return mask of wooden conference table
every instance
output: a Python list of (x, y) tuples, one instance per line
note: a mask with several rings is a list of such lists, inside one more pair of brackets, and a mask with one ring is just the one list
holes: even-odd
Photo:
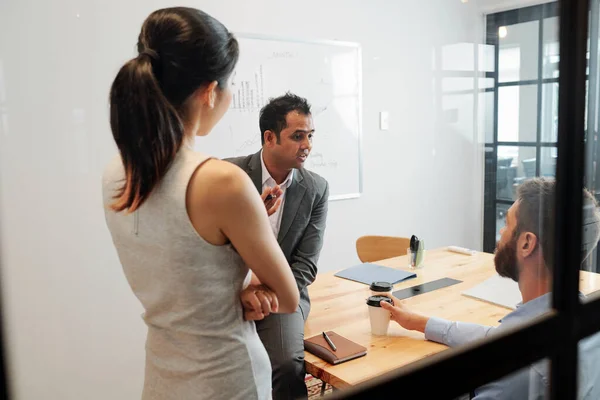
[[(335, 272), (318, 274), (316, 281), (308, 287), (311, 300), (311, 311), (305, 326), (305, 337), (308, 338), (326, 331), (333, 331), (366, 347), (368, 355), (334, 366), (305, 351), (306, 369), (308, 373), (339, 389), (355, 385), (444, 350), (446, 346), (425, 340), (422, 333), (405, 330), (392, 321), (387, 336), (372, 336), (371, 332), (366, 299), (371, 294), (367, 285), (333, 276)], [(440, 248), (427, 251), (424, 268), (415, 270), (417, 277), (394, 285), (395, 290), (447, 277), (463, 281), (458, 284), (408, 298), (402, 302), (415, 311), (448, 319), (497, 326), (501, 318), (513, 310), (462, 295), (464, 291), (495, 275), (492, 253), (478, 253), (473, 256), (458, 254)], [(600, 290), (600, 274), (581, 271), (580, 277), (580, 288), (584, 295)], [(408, 256), (402, 256), (376, 262), (381, 265), (408, 270)]]

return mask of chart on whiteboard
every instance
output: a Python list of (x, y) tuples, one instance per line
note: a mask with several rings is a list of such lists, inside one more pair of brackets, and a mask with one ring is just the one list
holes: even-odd
[(314, 171), (329, 181), (331, 199), (355, 197), (361, 193), (361, 162), (360, 145), (361, 123), (361, 102), (360, 49), (358, 45), (314, 42), (298, 42), (259, 37), (246, 37), (239, 34), (240, 50), (240, 60), (230, 80), (232, 99), (230, 108), (210, 134), (196, 140), (196, 150), (221, 158), (250, 155), (261, 149), (261, 135), (259, 127), (259, 114), (261, 109), (271, 98), (279, 96), (289, 91), (306, 98), (311, 105), (315, 129), (312, 152), (305, 164), (305, 168)]

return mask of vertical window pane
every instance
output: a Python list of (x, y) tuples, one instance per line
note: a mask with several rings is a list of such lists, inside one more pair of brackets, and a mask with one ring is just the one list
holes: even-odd
[(480, 129), (484, 130), (485, 139), (485, 143), (491, 144), (494, 140), (494, 120), (493, 116), (494, 112), (494, 92), (490, 91), (480, 93), (480, 106), (479, 108), (482, 113), (480, 116)]
[(495, 47), (490, 45), (481, 44), (478, 48), (478, 55), (479, 71), (486, 72), (494, 72), (494, 65)]
[(539, 175), (545, 177), (554, 177), (556, 173), (557, 149), (556, 147), (542, 147), (540, 153), (541, 154), (540, 171)]
[[(598, 61), (600, 57), (599, 51), (600, 21), (600, 6), (597, 0), (590, 2), (592, 7), (588, 45), (588, 50), (594, 49), (594, 53), (588, 51), (588, 79), (586, 83), (586, 105), (585, 116), (586, 142), (585, 179), (584, 184), (591, 198), (598, 199), (600, 190), (599, 158), (600, 151), (597, 123), (600, 109), (598, 96), (599, 78)], [(598, 208), (594, 200), (584, 197), (583, 209), (582, 246), (582, 260), (580, 275), (580, 290), (586, 297), (581, 299), (584, 302), (600, 300), (600, 274), (600, 268), (598, 248), (600, 229), (598, 222)], [(600, 398), (600, 337), (600, 333), (596, 333), (580, 341), (579, 346), (579, 398)]]
[[(586, 92), (585, 127), (586, 131), (585, 152), (586, 156), (585, 163), (585, 187), (596, 200), (600, 200), (600, 147), (598, 135), (598, 124), (600, 113), (600, 100), (599, 96), (600, 78), (600, 72), (598, 68), (600, 56), (600, 10), (597, 1), (591, 10), (590, 33), (588, 40), (588, 68), (589, 75), (586, 84)], [(600, 273), (600, 251), (598, 245), (599, 228), (595, 223), (595, 211), (588, 200), (587, 205), (584, 198), (583, 211), (584, 225), (582, 229), (582, 251), (586, 256), (581, 265), (581, 269), (588, 272), (581, 272), (580, 278), (592, 276), (588, 273)], [(593, 289), (600, 290), (600, 279)], [(590, 64), (594, 69), (589, 70)], [(600, 370), (595, 372), (600, 375)], [(589, 50), (594, 49), (593, 54)], [(600, 351), (600, 347), (596, 350)]]
[(500, 27), (498, 32), (499, 38), (499, 82), (519, 81), (537, 79), (538, 77), (538, 53), (539, 21), (528, 22)]
[(524, 85), (522, 86), (514, 86), (500, 87), (498, 94), (498, 141), (503, 142), (535, 142), (537, 137), (537, 85)]
[(533, 146), (498, 146), (497, 173), (497, 198), (504, 200), (515, 200), (517, 187), (527, 178), (531, 178), (536, 176), (536, 148)]
[(479, 78), (478, 82), (479, 86), (478, 101), (478, 131), (483, 133), (485, 143), (491, 144), (494, 140), (494, 79), (490, 78)]
[(547, 83), (542, 85), (541, 126), (541, 141), (546, 142), (557, 142), (558, 114), (558, 85), (557, 81), (552, 83)]
[[(559, 86), (558, 82), (551, 82), (542, 85), (541, 126), (541, 142), (551, 142), (553, 143), (557, 141), (558, 123), (558, 94)], [(589, 91), (589, 79), (586, 83), (586, 104), (587, 106)], [(587, 130), (588, 109), (586, 106), (584, 125)]]
[(544, 78), (554, 78), (559, 76), (559, 68), (558, 64), (559, 60), (559, 33), (558, 29), (559, 25), (559, 17), (545, 18), (543, 24), (543, 46), (542, 50), (543, 58), (542, 65)]
[[(555, 78), (559, 76), (559, 67), (558, 65), (560, 56), (559, 55), (559, 17), (544, 18), (543, 27), (543, 35), (544, 39), (542, 52), (543, 56), (543, 78)], [(588, 38), (587, 45), (588, 54), (587, 52), (588, 67), (586, 69), (586, 73), (589, 74), (590, 45), (590, 41)]]

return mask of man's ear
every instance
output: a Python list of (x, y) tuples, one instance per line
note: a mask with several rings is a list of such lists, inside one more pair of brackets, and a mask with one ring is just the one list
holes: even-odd
[(517, 245), (517, 251), (519, 251), (524, 258), (529, 256), (536, 250), (538, 243), (538, 239), (536, 235), (530, 232), (525, 232), (520, 235)]
[(277, 138), (276, 139), (276, 135), (273, 131), (269, 130), (266, 130), (263, 135), (264, 135), (264, 140), (266, 145), (272, 145), (276, 144)]

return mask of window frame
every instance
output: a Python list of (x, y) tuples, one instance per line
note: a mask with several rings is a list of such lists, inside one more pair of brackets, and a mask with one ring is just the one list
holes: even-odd
[[(558, 3), (554, 2), (491, 14), (486, 16), (486, 45), (492, 46), (494, 50), (494, 71), (485, 73), (486, 78), (493, 79), (494, 83), (493, 87), (486, 89), (485, 93), (493, 93), (493, 141), (485, 143), (488, 157), (492, 157), (492, 162), (485, 166), (487, 178), (484, 185), (484, 197), (486, 197), (484, 211), (484, 227), (483, 250), (487, 252), (493, 252), (496, 245), (497, 219), (496, 213), (499, 205), (510, 205), (514, 202), (497, 196), (497, 163), (499, 146), (522, 147), (535, 147), (536, 168), (534, 176), (539, 176), (541, 171), (542, 148), (557, 148), (557, 142), (542, 142), (542, 124), (543, 90), (544, 84), (559, 82), (559, 78), (543, 78), (544, 19), (558, 17)], [(498, 29), (502, 26), (507, 26), (534, 21), (538, 21), (538, 36), (537, 79), (530, 79), (504, 82), (500, 82), (499, 75), (499, 44)], [(499, 89), (505, 87), (526, 86), (537, 85), (536, 124), (536, 141), (500, 141), (498, 137), (498, 121)]]

